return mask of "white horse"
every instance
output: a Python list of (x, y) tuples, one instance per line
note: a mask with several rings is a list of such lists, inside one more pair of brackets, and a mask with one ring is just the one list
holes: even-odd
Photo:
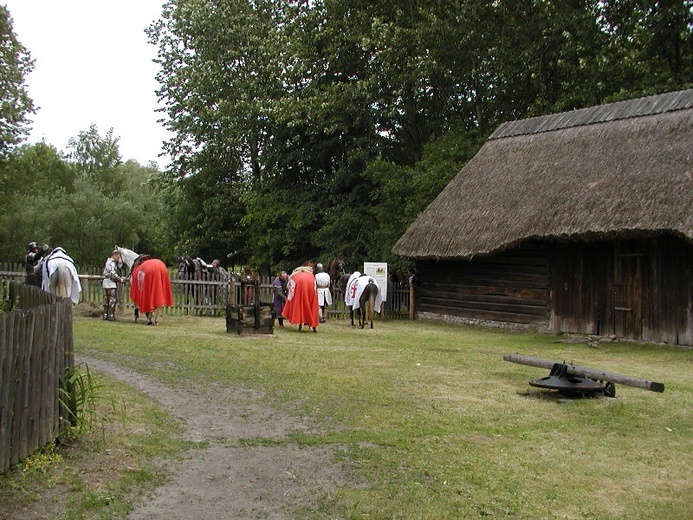
[(77, 271), (73, 259), (66, 253), (64, 249), (57, 247), (52, 250), (49, 254), (45, 256), (37, 268), (41, 270), (42, 276), (42, 289), (55, 295), (61, 298), (70, 298), (75, 305), (80, 302), (81, 285)]
[(165, 264), (160, 260), (152, 258), (148, 255), (142, 255), (123, 247), (116, 246), (122, 260), (129, 267), (131, 279), (130, 297), (135, 306), (134, 315), (134, 322), (138, 319), (140, 310), (146, 314), (148, 325), (157, 324), (160, 307), (173, 306), (173, 300), (170, 279)]

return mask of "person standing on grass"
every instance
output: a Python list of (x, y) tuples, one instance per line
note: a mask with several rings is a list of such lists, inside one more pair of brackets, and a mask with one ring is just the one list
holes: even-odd
[(288, 276), (286, 271), (281, 271), (274, 280), (272, 284), (273, 304), (273, 315), (277, 318), (280, 328), (284, 328), (282, 312), (287, 298), (287, 292)]
[(103, 271), (104, 278), (102, 283), (105, 293), (103, 320), (116, 321), (115, 312), (117, 301), (117, 283), (125, 283), (125, 278), (120, 276), (119, 269), (122, 265), (121, 256), (119, 251), (115, 249), (106, 260)]
[(287, 300), (284, 308), (282, 314), (291, 324), (298, 324), (298, 331), (302, 330), (303, 325), (310, 327), (313, 332), (317, 332), (317, 327), (319, 322), (318, 309), (317, 288), (313, 271), (314, 264), (310, 263), (295, 269), (289, 279)]
[(331, 279), (330, 275), (326, 272), (325, 272), (322, 264), (318, 263), (316, 266), (316, 271), (315, 278), (317, 286), (319, 313), (319, 323), (325, 323), (325, 307), (332, 304), (332, 297), (330, 289)]

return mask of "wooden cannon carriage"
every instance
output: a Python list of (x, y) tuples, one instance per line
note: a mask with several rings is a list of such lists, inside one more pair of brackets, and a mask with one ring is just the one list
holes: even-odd
[(543, 368), (550, 369), (550, 375), (548, 376), (528, 382), (531, 386), (548, 389), (556, 390), (562, 393), (587, 396), (587, 395), (602, 394), (608, 397), (615, 397), (615, 383), (657, 392), (664, 392), (664, 384), (660, 383), (610, 372), (579, 366), (572, 364), (558, 363), (548, 360), (517, 354), (507, 354), (502, 357), (505, 361)]

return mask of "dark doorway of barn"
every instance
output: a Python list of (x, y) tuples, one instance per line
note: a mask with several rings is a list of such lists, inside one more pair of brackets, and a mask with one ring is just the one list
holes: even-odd
[(637, 242), (625, 242), (615, 241), (614, 246), (613, 318), (613, 333), (618, 337), (626, 337), (636, 339), (642, 339), (642, 311), (643, 291), (641, 259), (643, 254), (637, 250)]

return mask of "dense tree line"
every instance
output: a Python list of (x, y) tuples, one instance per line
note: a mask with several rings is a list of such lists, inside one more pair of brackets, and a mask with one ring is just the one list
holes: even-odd
[(80, 265), (101, 266), (116, 242), (145, 251), (154, 250), (163, 254), (169, 254), (165, 235), (161, 229), (165, 191), (153, 185), (159, 172), (156, 165), (142, 166), (134, 161), (122, 162), (116, 140), (110, 131), (104, 136), (99, 135), (97, 127), (93, 127), (70, 140), (67, 154), (61, 154), (54, 147), (43, 142), (17, 147), (0, 160), (0, 197), (2, 204), (0, 211), (0, 259), (18, 261), (23, 258), (26, 243), (32, 240), (65, 248)]
[[(85, 157), (80, 142), (90, 136), (79, 135), (67, 157), (52, 157), (68, 167), (68, 172), (51, 174), (51, 182), (64, 182), (60, 197), (75, 197), (88, 187), (114, 203), (119, 229), (100, 229), (165, 256), (185, 251), (204, 258), (221, 257), (227, 265), (247, 263), (261, 270), (291, 267), (308, 259), (328, 260), (339, 253), (353, 269), (364, 260), (398, 262), (389, 251), (396, 240), (501, 122), (689, 87), (693, 84), (693, 2), (689, 0), (568, 0), (559, 2), (537, 0), (170, 0), (148, 31), (150, 42), (158, 47), (159, 80), (165, 123), (174, 135), (166, 145), (172, 162), (165, 172), (148, 172), (119, 163), (113, 156)], [(142, 206), (152, 200), (147, 215), (151, 227), (142, 227)], [(143, 175), (152, 179), (146, 184), (132, 179)], [(46, 193), (31, 203), (49, 203)], [(56, 151), (46, 144), (45, 161)], [(113, 146), (113, 135), (98, 138)], [(0, 212), (2, 218), (15, 218), (15, 213)], [(15, 153), (28, 154), (32, 146)], [(92, 214), (95, 228), (100, 217)]]
[(398, 237), (474, 153), (493, 129), (504, 121), (572, 109), (690, 86), (693, 79), (692, 5), (690, 1), (598, 0), (544, 1), (420, 0), (233, 0), (219, 1), (171, 0), (148, 34), (159, 49), (161, 97), (166, 106), (167, 125), (176, 135), (167, 145), (174, 164), (167, 173), (169, 182), (179, 184), (189, 207), (198, 209), (179, 231), (194, 244), (223, 242), (228, 250), (262, 268), (341, 254), (354, 266), (365, 259), (395, 261), (389, 250)]

